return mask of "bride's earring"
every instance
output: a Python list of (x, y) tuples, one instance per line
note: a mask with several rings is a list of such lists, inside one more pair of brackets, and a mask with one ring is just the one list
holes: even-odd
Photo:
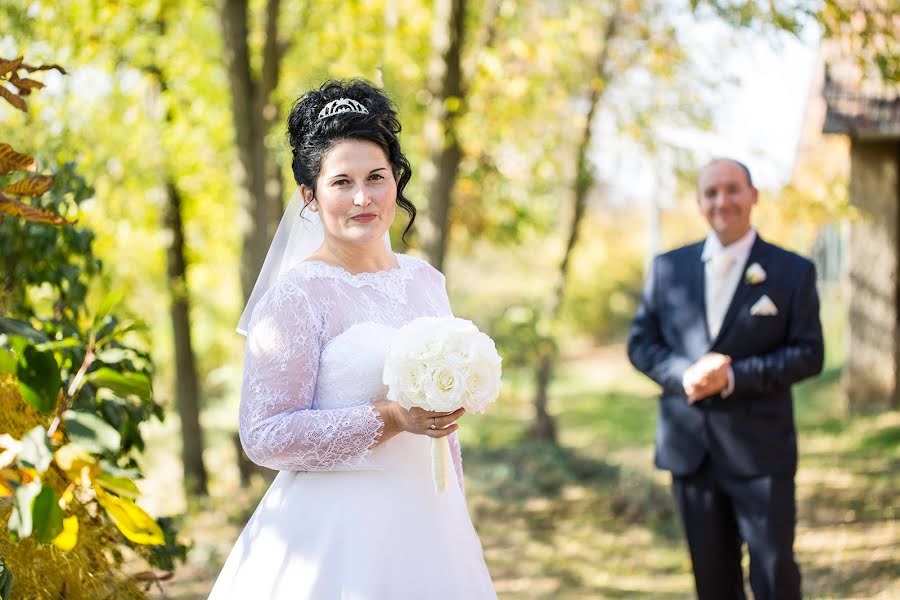
[(308, 204), (310, 210), (313, 212), (318, 212), (318, 208), (317, 205), (314, 200), (312, 201), (310, 201), (309, 206)]

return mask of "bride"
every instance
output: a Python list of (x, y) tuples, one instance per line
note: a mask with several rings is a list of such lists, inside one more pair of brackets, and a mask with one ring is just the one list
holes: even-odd
[[(253, 462), (280, 471), (234, 546), (212, 590), (211, 599), (417, 600), (497, 598), (466, 508), (456, 422), (464, 412), (436, 413), (414, 408), (408, 411), (387, 399), (381, 375), (387, 349), (397, 329), (419, 316), (449, 316), (451, 312), (442, 275), (423, 261), (391, 252), (387, 234), (398, 205), (410, 215), (409, 232), (416, 209), (402, 193), (412, 173), (398, 141), (400, 126), (393, 104), (380, 90), (363, 81), (331, 81), (299, 98), (288, 119), (293, 171), (300, 192), (288, 207), (238, 329), (247, 339), (239, 422), (243, 447)], [(443, 493), (435, 493), (430, 476), (430, 438), (449, 437), (456, 484)]]

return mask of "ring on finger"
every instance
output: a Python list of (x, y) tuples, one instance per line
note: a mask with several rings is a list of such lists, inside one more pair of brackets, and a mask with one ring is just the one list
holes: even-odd
[(433, 417), (431, 418), (432, 422), (429, 429), (434, 430), (436, 430), (437, 429), (435, 421), (435, 417)]

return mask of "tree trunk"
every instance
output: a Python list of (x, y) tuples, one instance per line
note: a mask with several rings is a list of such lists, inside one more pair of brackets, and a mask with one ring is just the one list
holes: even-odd
[(250, 295), (283, 211), (283, 183), (280, 170), (265, 147), (265, 137), (271, 126), (279, 117), (277, 107), (269, 98), (277, 85), (281, 59), (286, 49), (278, 43), (277, 26), (280, 0), (267, 0), (266, 9), (265, 38), (262, 69), (258, 78), (252, 73), (248, 40), (248, 0), (222, 0), (220, 8), (227, 71), (231, 90), (233, 125), (241, 170), (238, 176), (239, 201), (249, 216), (249, 227), (244, 231), (241, 267), (241, 283), (245, 302)]
[(464, 33), (465, 0), (436, 0), (434, 27), (432, 31), (433, 55), (429, 65), (428, 79), (431, 98), (424, 128), (429, 161), (425, 173), (428, 196), (428, 215), (422, 231), (423, 245), (429, 260), (434, 267), (441, 270), (445, 259), (449, 230), (449, 220), (452, 203), (452, 195), (462, 155), (458, 139), (457, 123), (463, 109), (464, 95), (461, 67), (461, 57)]
[[(175, 182), (163, 158), (163, 176), (166, 193), (166, 201), (161, 218), (164, 228), (173, 235), (166, 254), (167, 266), (167, 281), (170, 298), (170, 312), (172, 325), (176, 368), (175, 390), (176, 404), (181, 423), (182, 461), (185, 492), (189, 495), (208, 495), (207, 472), (203, 459), (203, 434), (200, 422), (200, 386), (192, 343), (190, 319), (190, 296), (186, 276), (185, 241), (182, 213), (182, 198)], [(160, 96), (168, 91), (167, 79), (160, 64), (148, 64), (143, 69), (156, 79)], [(166, 11), (167, 5), (162, 5), (155, 24), (161, 40), (165, 34), (169, 17)], [(172, 110), (167, 110), (160, 128), (171, 126), (173, 119)], [(160, 140), (159, 152), (165, 157), (166, 152)]]
[[(595, 77), (599, 84), (593, 82), (589, 97), (589, 110), (584, 123), (576, 153), (576, 172), (572, 199), (573, 203), (572, 216), (568, 229), (567, 242), (557, 273), (554, 287), (545, 304), (545, 317), (551, 325), (550, 331), (555, 331), (565, 296), (570, 261), (580, 233), (580, 226), (586, 211), (588, 193), (593, 185), (595, 179), (588, 154), (591, 142), (591, 132), (598, 103), (608, 84), (609, 47), (616, 33), (618, 14), (617, 8), (608, 22), (604, 35), (604, 45), (596, 66)], [(556, 363), (556, 351), (548, 344), (539, 352), (535, 376), (536, 389), (534, 398), (535, 420), (531, 431), (535, 438), (556, 444), (556, 428), (553, 418), (547, 410), (548, 391)]]
[(185, 491), (192, 495), (207, 495), (207, 473), (203, 460), (203, 434), (199, 419), (200, 407), (200, 396), (197, 371), (192, 346), (190, 322), (190, 305), (186, 274), (184, 229), (181, 214), (181, 197), (174, 182), (170, 179), (165, 182), (167, 199), (164, 211), (164, 225), (172, 234), (172, 240), (167, 252), (167, 269), (176, 366), (176, 403), (181, 423), (182, 457)]
[(535, 380), (536, 390), (534, 401), (535, 419), (531, 429), (531, 433), (533, 438), (555, 444), (557, 443), (556, 422), (547, 410), (548, 392), (555, 364), (553, 348), (549, 344), (545, 344), (545, 348), (538, 353), (538, 363)]

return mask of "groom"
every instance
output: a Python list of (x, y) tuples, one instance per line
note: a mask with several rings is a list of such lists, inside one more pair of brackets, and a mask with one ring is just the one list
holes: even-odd
[(628, 340), (628, 356), (634, 366), (662, 386), (656, 436), (655, 465), (672, 473), (674, 496), (689, 545), (698, 597), (702, 600), (745, 599), (741, 562), (742, 542), (747, 544), (750, 556), (750, 584), (756, 600), (791, 600), (801, 598), (800, 572), (792, 554), (796, 513), (794, 476), (798, 460), (791, 390), (793, 384), (822, 371), (823, 344), (814, 266), (810, 261), (760, 239), (749, 219), (758, 195), (746, 166), (732, 159), (718, 159), (701, 169), (697, 183), (698, 207), (711, 228), (705, 240), (656, 256)]

